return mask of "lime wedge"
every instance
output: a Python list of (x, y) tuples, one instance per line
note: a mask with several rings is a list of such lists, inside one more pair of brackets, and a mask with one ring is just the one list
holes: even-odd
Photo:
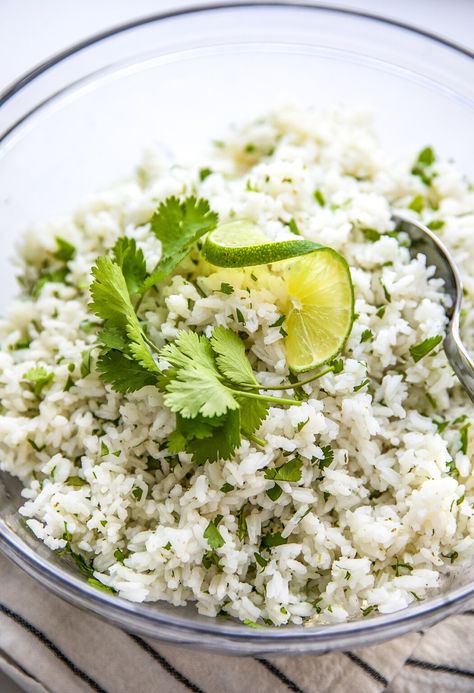
[(219, 225), (212, 233), (208, 235), (202, 249), (202, 253), (207, 261), (216, 266), (233, 268), (266, 264), (288, 259), (311, 252), (321, 246), (311, 241), (302, 239), (294, 239), (278, 242), (270, 242), (254, 223), (243, 220), (239, 220)]
[(286, 332), (285, 343), (288, 367), (294, 372), (301, 372), (314, 369), (333, 359), (342, 351), (352, 328), (354, 310), (354, 295), (349, 266), (343, 257), (332, 249), (304, 239), (294, 239), (278, 242), (270, 242), (254, 223), (242, 220), (219, 225), (206, 239), (202, 249), (204, 257), (213, 265), (232, 268), (267, 264), (286, 261), (283, 277), (285, 282), (286, 296), (282, 310), (286, 316), (284, 327)]
[(288, 263), (289, 267), (285, 277), (288, 299), (286, 310), (285, 329), (287, 333), (285, 343), (288, 367), (294, 372), (301, 372), (314, 369), (335, 358), (342, 350), (352, 329), (354, 301), (354, 295), (349, 266), (343, 257), (331, 248), (324, 247)]

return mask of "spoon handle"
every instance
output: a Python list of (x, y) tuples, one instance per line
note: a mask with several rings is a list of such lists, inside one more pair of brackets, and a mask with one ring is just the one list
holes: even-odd
[(457, 376), (463, 385), (470, 398), (474, 402), (474, 362), (462, 342), (457, 327), (451, 323), (444, 341), (444, 346), (445, 352), (450, 363)]

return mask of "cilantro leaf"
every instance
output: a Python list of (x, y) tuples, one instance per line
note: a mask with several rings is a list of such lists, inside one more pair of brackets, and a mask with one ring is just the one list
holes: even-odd
[(276, 469), (267, 469), (265, 472), (265, 478), (279, 481), (298, 482), (301, 478), (301, 474), (302, 460), (298, 458), (290, 460)]
[(176, 429), (168, 438), (168, 447), (171, 452), (180, 452), (184, 451), (192, 454), (194, 463), (200, 465), (206, 462), (214, 462), (220, 459), (229, 459), (241, 442), (239, 410), (233, 410), (220, 417), (207, 418), (199, 415), (191, 419), (187, 419), (177, 414), (176, 421)]
[(130, 296), (138, 294), (147, 275), (145, 260), (142, 250), (137, 247), (135, 240), (125, 237), (118, 239), (112, 250), (112, 255), (115, 263), (121, 268)]
[(124, 394), (139, 390), (147, 385), (156, 385), (157, 381), (156, 376), (151, 373), (133, 360), (125, 354), (115, 350), (111, 350), (100, 355), (97, 364), (97, 369), (103, 381), (111, 385), (115, 391)]
[(207, 199), (197, 199), (193, 196), (187, 197), (182, 203), (177, 197), (171, 196), (161, 203), (151, 219), (151, 232), (162, 242), (162, 258), (155, 269), (142, 285), (141, 293), (145, 292), (153, 286), (167, 277), (187, 255), (196, 241), (203, 235), (211, 231), (216, 227), (218, 219), (217, 214), (211, 211)]
[(90, 292), (93, 300), (90, 306), (91, 310), (111, 327), (117, 327), (126, 328), (128, 322), (133, 315), (136, 320), (135, 313), (131, 304), (127, 285), (121, 268), (110, 257), (105, 256), (97, 258), (96, 264), (92, 269), (93, 281), (90, 288)]
[(175, 413), (179, 413), (185, 418), (191, 418), (201, 414), (206, 417), (212, 417), (221, 415), (230, 410), (238, 409), (239, 405), (229, 389), (219, 379), (217, 371), (213, 372), (209, 369), (191, 365), (179, 370), (175, 378), (165, 388), (164, 403)]
[(261, 400), (252, 399), (236, 396), (240, 406), (241, 427), (245, 434), (251, 435), (257, 431), (267, 416), (269, 406), (268, 403)]
[(219, 369), (228, 380), (241, 386), (251, 386), (258, 385), (250, 363), (246, 354), (244, 345), (238, 335), (227, 328), (223, 327), (215, 327), (211, 337), (211, 342), (212, 350), (217, 354), (216, 359)]
[(184, 247), (189, 247), (202, 236), (215, 228), (218, 220), (217, 215), (211, 211), (207, 199), (197, 199), (193, 196), (189, 196), (182, 202), (176, 197), (169, 197), (166, 201), (161, 203), (151, 220), (151, 231), (162, 242), (162, 253), (164, 257), (170, 257), (182, 251)]
[(415, 362), (416, 363), (422, 359), (436, 347), (443, 339), (443, 335), (437, 335), (426, 339), (420, 343), (409, 348), (409, 350), (412, 357)]
[(209, 462), (212, 463), (221, 459), (229, 459), (239, 446), (241, 441), (239, 412), (238, 411), (229, 411), (223, 418), (219, 427), (214, 429), (212, 438), (208, 439), (194, 439), (189, 442), (186, 447), (186, 451), (192, 454), (194, 462), (199, 465)]
[[(101, 339), (107, 348), (112, 347), (114, 351), (103, 353), (99, 358), (98, 369), (103, 380), (109, 383), (120, 392), (130, 392), (138, 389), (140, 379), (147, 379), (140, 371), (145, 370), (155, 375), (154, 384), (160, 372), (151, 354), (130, 298), (128, 287), (122, 268), (109, 257), (99, 257), (92, 270), (93, 280), (90, 290), (93, 301), (90, 307), (105, 323), (105, 329), (101, 333)], [(126, 384), (128, 370), (131, 383)], [(150, 384), (150, 377), (146, 384)]]
[(208, 542), (209, 546), (213, 549), (217, 549), (222, 547), (226, 543), (216, 526), (214, 522), (211, 520), (208, 525), (204, 532), (203, 536)]
[(183, 330), (179, 332), (175, 342), (167, 345), (160, 352), (160, 357), (168, 362), (173, 366), (177, 368), (189, 367), (193, 365), (205, 368), (215, 372), (216, 368), (214, 358), (209, 340), (205, 335), (200, 335), (190, 331)]
[(109, 349), (114, 349), (126, 353), (128, 352), (129, 342), (126, 333), (122, 329), (114, 327), (106, 327), (99, 331), (97, 337), (98, 341), (105, 347)]

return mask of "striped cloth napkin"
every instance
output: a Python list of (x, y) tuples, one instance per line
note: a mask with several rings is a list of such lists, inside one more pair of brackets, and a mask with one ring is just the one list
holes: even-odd
[(67, 604), (47, 591), (4, 558), (0, 556), (0, 668), (26, 691), (33, 693), (83, 693), (92, 691), (114, 693), (146, 692), (177, 693), (240, 693), (244, 690), (262, 693), (312, 693), (362, 691), (366, 693), (413, 693), (457, 691), (474, 691), (474, 665), (472, 658), (474, 639), (474, 611), (466, 607), (462, 614), (452, 617), (424, 632), (413, 633), (377, 646), (321, 656), (273, 657), (259, 659), (230, 657), (190, 650), (143, 639), (127, 633)]

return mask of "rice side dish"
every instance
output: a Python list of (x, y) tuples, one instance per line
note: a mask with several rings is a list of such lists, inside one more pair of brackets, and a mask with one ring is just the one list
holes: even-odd
[[(75, 561), (92, 585), (136, 602), (164, 600), (176, 606), (193, 601), (201, 615), (236, 617), (248, 625), (327, 624), (393, 612), (432, 595), (451, 571), (470, 562), (474, 551), (473, 408), (441, 349), (449, 300), (423, 255), (411, 257), (409, 236), (396, 231), (391, 214), (400, 209), (434, 229), (452, 251), (464, 280), (462, 331), (467, 348), (474, 349), (474, 191), (453, 164), (438, 159), (430, 145), (395, 160), (379, 148), (369, 116), (336, 112), (323, 114), (287, 107), (231, 132), (227, 140), (213, 143), (201, 161), (183, 166), (156, 150), (149, 152), (133, 178), (85, 202), (72, 216), (29, 228), (20, 243), (16, 260), (22, 292), (0, 323), (0, 469), (18, 477), (24, 485), (21, 512), (28, 529), (51, 549)], [(333, 369), (305, 385), (289, 389), (270, 389), (296, 380), (287, 367), (284, 303), (285, 262), (236, 268), (214, 267), (200, 253), (204, 236), (171, 272), (139, 299), (139, 319), (121, 332), (120, 309), (108, 321), (109, 331), (99, 347), (100, 312), (91, 308), (91, 282), (107, 267), (112, 247), (133, 248), (138, 259), (128, 278), (149, 276), (160, 263), (162, 243), (152, 231), (154, 215), (188, 199), (205, 200), (220, 224), (242, 219), (254, 224), (272, 241), (305, 238), (336, 250), (349, 263), (355, 298), (355, 319), (347, 342)], [(228, 329), (218, 333), (243, 343), (251, 374), (270, 397), (295, 399), (297, 406), (268, 402), (253, 433), (227, 434), (222, 413), (215, 411), (217, 424), (202, 421), (203, 409), (214, 400), (202, 385), (189, 392), (189, 402), (201, 397), (198, 418), (186, 420), (183, 391), (192, 384), (176, 373), (189, 356), (172, 352), (184, 330), (206, 351), (217, 326)], [(137, 388), (118, 382), (121, 365), (131, 362), (121, 345), (125, 337), (149, 355), (137, 363)], [(164, 376), (158, 388), (150, 374), (155, 367)], [(215, 461), (206, 461), (206, 446), (214, 446)], [(196, 373), (202, 359), (198, 352), (189, 372)], [(246, 393), (229, 391), (242, 404)]]

